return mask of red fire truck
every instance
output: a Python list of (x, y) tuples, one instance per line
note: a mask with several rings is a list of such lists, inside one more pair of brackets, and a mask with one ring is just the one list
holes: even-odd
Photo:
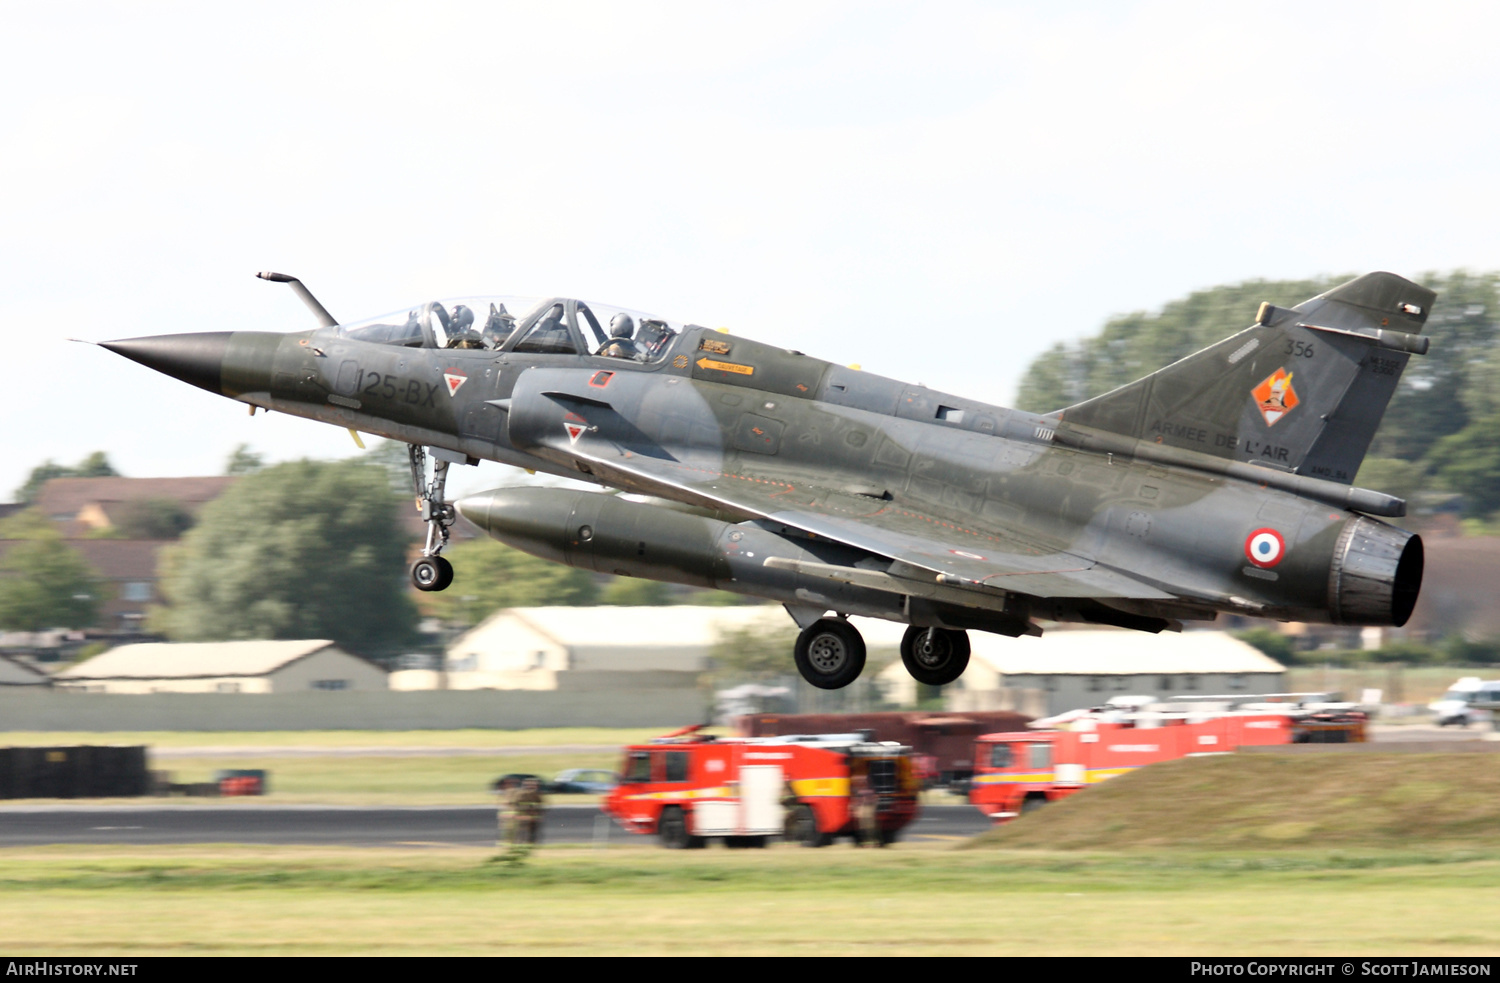
[(730, 847), (762, 847), (774, 836), (783, 836), (807, 846), (825, 846), (841, 835), (861, 838), (850, 791), (861, 781), (868, 782), (876, 802), (876, 841), (881, 847), (893, 841), (916, 814), (920, 784), (913, 770), (911, 748), (890, 742), (872, 742), (860, 734), (792, 735), (768, 738), (717, 738), (689, 728), (644, 744), (626, 747), (621, 782), (604, 800), (603, 809), (631, 832), (657, 835), (667, 848), (702, 847), (708, 838), (721, 838)]
[(1328, 702), (1323, 694), (1278, 694), (1239, 698), (1195, 698), (1190, 702), (1148, 703), (1128, 698), (1122, 704), (1071, 712), (1035, 722), (1033, 732), (987, 734), (977, 739), (970, 802), (999, 823), (1098, 783), (1152, 763), (1194, 755), (1224, 753), (1244, 746), (1301, 743), (1364, 742), (1367, 716), (1353, 704)]

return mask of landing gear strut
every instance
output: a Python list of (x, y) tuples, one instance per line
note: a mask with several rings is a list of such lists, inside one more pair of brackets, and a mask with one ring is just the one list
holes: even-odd
[(449, 528), (456, 519), (456, 510), (444, 500), (445, 484), (449, 462), (434, 458), (433, 463), (433, 476), (430, 482), (426, 477), (427, 453), (424, 447), (413, 444), (408, 447), (412, 479), (417, 502), (427, 527), (427, 534), (421, 557), (411, 566), (411, 578), (414, 586), (421, 591), (443, 591), (454, 581), (452, 565), (440, 555), (449, 541)]
[(842, 619), (824, 618), (815, 622), (800, 632), (795, 647), (795, 663), (801, 676), (813, 686), (823, 689), (837, 689), (845, 687), (856, 680), (865, 666), (866, 650), (862, 637), (854, 627)]
[(900, 649), (903, 662), (908, 672), (917, 682), (932, 686), (942, 686), (954, 682), (962, 675), (968, 664), (971, 649), (967, 633), (963, 631), (931, 627), (910, 626), (904, 635)]

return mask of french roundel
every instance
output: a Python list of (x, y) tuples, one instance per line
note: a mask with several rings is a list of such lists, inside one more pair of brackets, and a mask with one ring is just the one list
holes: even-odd
[(1284, 540), (1279, 532), (1270, 528), (1261, 528), (1251, 533), (1245, 543), (1246, 556), (1254, 566), (1265, 568), (1273, 567), (1281, 561), (1285, 553)]

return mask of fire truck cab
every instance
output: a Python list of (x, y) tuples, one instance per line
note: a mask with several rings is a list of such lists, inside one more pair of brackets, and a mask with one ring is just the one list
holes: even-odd
[(894, 841), (916, 814), (920, 785), (912, 765), (911, 748), (894, 743), (868, 741), (863, 734), (796, 735), (768, 738), (724, 738), (681, 732), (625, 749), (621, 783), (606, 798), (602, 807), (623, 827), (639, 834), (656, 835), (667, 848), (702, 847), (708, 838), (721, 838), (730, 847), (762, 847), (774, 836), (783, 836), (807, 846), (825, 846), (839, 836), (863, 837), (856, 798), (863, 795), (865, 807), (874, 806), (874, 841), (882, 846)]
[(1362, 742), (1365, 738), (1366, 715), (1352, 704), (1328, 702), (1323, 694), (1275, 694), (1249, 697), (1200, 697), (1181, 702), (1149, 703), (1143, 698), (1122, 698), (1104, 707), (1069, 712), (1033, 723), (1034, 731), (983, 735), (976, 742), (974, 775), (969, 801), (998, 823), (1150, 763), (1196, 755), (1226, 753), (1245, 746), (1302, 743)]

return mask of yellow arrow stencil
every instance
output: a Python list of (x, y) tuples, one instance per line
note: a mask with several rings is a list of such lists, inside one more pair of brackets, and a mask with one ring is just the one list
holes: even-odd
[(745, 375), (752, 375), (755, 371), (753, 366), (745, 365), (714, 360), (705, 357), (699, 359), (696, 363), (701, 369), (722, 371)]

